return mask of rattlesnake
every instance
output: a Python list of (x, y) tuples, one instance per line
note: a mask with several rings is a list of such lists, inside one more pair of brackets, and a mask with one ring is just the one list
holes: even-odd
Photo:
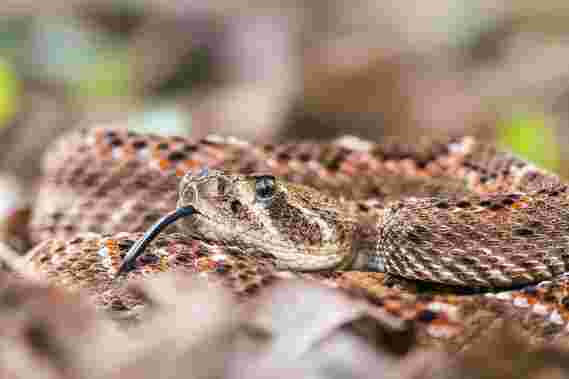
[[(176, 137), (161, 137), (105, 128), (78, 131), (60, 140), (46, 155), (44, 173), (30, 230), (34, 242), (44, 241), (29, 255), (33, 267), (61, 285), (92, 288), (99, 303), (119, 309), (132, 307), (129, 298), (114, 293), (117, 273), (126, 252), (145, 229), (176, 207), (194, 206), (199, 214), (180, 221), (182, 234), (161, 235), (148, 252), (122, 266), (128, 277), (177, 267), (214, 274), (242, 294), (263, 286), (281, 270), (290, 270), (297, 276), (313, 278), (342, 287), (363, 287), (379, 306), (402, 318), (427, 323), (430, 337), (443, 337), (460, 346), (476, 330), (497, 319), (520, 323), (537, 339), (563, 337), (567, 334), (569, 281), (562, 275), (569, 270), (569, 219), (567, 186), (555, 175), (469, 137), (405, 144), (389, 141), (374, 143), (348, 137), (325, 143), (304, 142), (274, 145), (249, 143), (232, 138), (210, 137), (197, 141)], [(507, 290), (524, 285), (541, 284), (514, 291), (466, 296), (442, 294), (415, 295), (407, 288), (385, 286), (385, 275), (374, 271), (385, 271), (397, 283), (399, 277), (415, 280), (415, 284), (430, 282), (470, 289), (485, 288)], [(99, 233), (72, 238), (84, 232)]]

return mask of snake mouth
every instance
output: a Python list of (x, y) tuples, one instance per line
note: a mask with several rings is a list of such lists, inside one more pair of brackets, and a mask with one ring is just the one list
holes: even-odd
[(143, 237), (136, 242), (129, 250), (121, 264), (117, 273), (116, 276), (117, 277), (129, 271), (134, 267), (134, 263), (139, 256), (144, 252), (146, 248), (158, 235), (163, 229), (182, 218), (198, 215), (202, 214), (191, 205), (180, 207), (161, 218), (146, 231)]

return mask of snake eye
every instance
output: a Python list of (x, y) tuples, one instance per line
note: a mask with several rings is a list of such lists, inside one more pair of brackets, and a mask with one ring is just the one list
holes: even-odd
[(256, 200), (261, 202), (269, 200), (274, 194), (275, 190), (275, 177), (270, 175), (262, 175), (255, 178), (256, 182), (255, 183), (255, 190)]

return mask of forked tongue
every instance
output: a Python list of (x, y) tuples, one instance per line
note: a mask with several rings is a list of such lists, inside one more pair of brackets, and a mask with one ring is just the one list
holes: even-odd
[(135, 243), (129, 250), (121, 264), (117, 273), (116, 276), (117, 277), (131, 270), (134, 266), (137, 257), (143, 253), (145, 249), (155, 238), (162, 230), (176, 221), (181, 218), (191, 216), (199, 213), (193, 206), (189, 205), (189, 206), (180, 207), (164, 216), (155, 223), (145, 232), (144, 236)]

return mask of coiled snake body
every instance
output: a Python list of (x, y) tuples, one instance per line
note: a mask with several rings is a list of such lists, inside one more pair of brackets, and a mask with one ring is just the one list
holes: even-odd
[[(569, 271), (569, 190), (558, 177), (520, 159), (468, 137), (438, 141), (421, 141), (413, 145), (392, 142), (372, 143), (349, 137), (326, 143), (305, 142), (275, 145), (256, 145), (230, 138), (211, 137), (198, 141), (175, 137), (161, 137), (107, 129), (94, 129), (75, 133), (60, 140), (47, 155), (42, 183), (31, 228), (33, 238), (37, 243), (53, 237), (68, 239), (80, 232), (113, 233), (142, 231), (176, 206), (193, 205), (200, 214), (180, 221), (181, 231), (207, 248), (235, 252), (251, 266), (271, 262), (277, 269), (299, 271), (339, 270), (378, 271), (413, 280), (463, 287), (509, 288), (548, 281), (539, 290), (512, 292), (515, 298), (531, 296), (542, 298), (553, 290), (554, 296), (540, 302), (547, 310), (546, 317), (564, 320), (565, 279), (562, 274)], [(31, 258), (37, 268), (58, 279), (66, 272), (67, 282), (82, 281), (88, 274), (69, 273), (73, 265), (78, 268), (89, 266), (76, 255), (72, 262), (53, 244), (39, 249)], [(109, 255), (108, 278), (114, 277), (124, 254), (120, 256)], [(155, 270), (165, 271), (169, 263), (145, 259)], [(133, 269), (144, 269), (145, 255), (133, 263)], [(418, 308), (416, 299), (407, 302), (417, 309), (424, 309), (428, 301)], [(115, 241), (132, 241), (134, 237), (117, 236)], [(458, 302), (440, 298), (440, 304)]]

